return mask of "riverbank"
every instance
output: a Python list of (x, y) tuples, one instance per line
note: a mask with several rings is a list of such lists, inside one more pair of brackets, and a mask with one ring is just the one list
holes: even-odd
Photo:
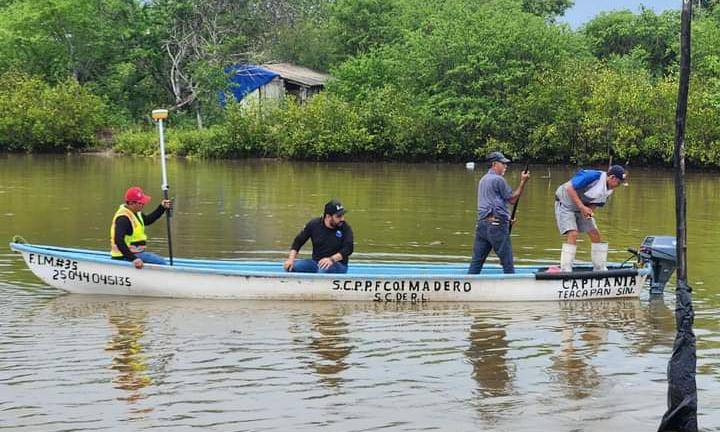
[[(294, 159), (277, 156), (211, 157), (202, 154), (177, 152), (178, 144), (171, 139), (171, 143), (166, 149), (168, 159), (189, 160), (228, 161), (310, 162), (339, 163), (367, 163), (379, 165), (385, 164), (440, 165), (464, 165), (468, 162), (473, 162), (475, 167), (466, 170), (471, 171), (485, 172), (485, 162), (483, 157), (464, 160), (369, 160), (365, 159), (353, 160), (336, 160)], [(141, 143), (129, 151), (124, 147), (109, 145), (105, 147), (95, 147), (67, 152), (30, 153), (26, 152), (0, 152), (0, 156), (46, 156), (51, 157), (59, 154), (121, 159), (126, 158), (154, 159), (159, 157), (159, 149), (156, 135), (152, 132), (142, 133), (142, 139), (137, 142)], [(609, 161), (561, 164), (522, 158), (514, 159), (514, 164), (522, 164), (529, 163), (529, 167), (534, 176), (542, 178), (552, 178), (546, 173), (559, 167), (576, 168), (587, 168), (606, 169)], [(638, 170), (671, 169), (673, 165), (663, 162), (637, 164), (617, 160), (612, 162), (622, 164), (630, 171), (629, 175)], [(687, 173), (715, 173), (720, 172), (720, 165), (695, 165), (688, 163), (686, 169)]]
[[(417, 102), (394, 94), (372, 95), (373, 99), (351, 97), (331, 88), (301, 105), (290, 98), (275, 102), (252, 105), (228, 104), (207, 127), (200, 129), (180, 114), (171, 114), (167, 124), (167, 152), (173, 155), (208, 159), (279, 158), (291, 160), (343, 161), (462, 162), (482, 159), (490, 151), (500, 150), (513, 159), (552, 164), (606, 164), (610, 156), (618, 162), (646, 166), (671, 166), (674, 132), (672, 125), (673, 88), (670, 82), (646, 82), (645, 87), (632, 89), (631, 96), (619, 90), (633, 78), (607, 69), (605, 78), (615, 83), (615, 88), (591, 89), (599, 96), (615, 91), (618, 98), (641, 98), (645, 107), (664, 107), (641, 115), (618, 117), (615, 110), (624, 110), (634, 103), (630, 100), (589, 100), (571, 116), (545, 118), (539, 115), (545, 105), (553, 105), (552, 96), (564, 86), (556, 82), (557, 88), (537, 87), (531, 90), (533, 97), (547, 98), (546, 103), (514, 108), (505, 128), (481, 133), (465, 126), (459, 128), (430, 106), (419, 112), (413, 109)], [(53, 87), (21, 74), (7, 74), (0, 77), (0, 151), (29, 152), (34, 153), (106, 150), (109, 146), (117, 153), (150, 157), (158, 152), (156, 129), (150, 121), (135, 126), (112, 118), (102, 101), (72, 80)], [(716, 121), (717, 111), (707, 105), (711, 95), (703, 93), (691, 100), (689, 119), (686, 143), (686, 162), (691, 168), (720, 167), (720, 121)], [(35, 88), (44, 86), (44, 99), (34, 98)], [(9, 89), (3, 93), (3, 84)]]
[[(522, 107), (524, 98), (515, 101), (505, 126), (482, 132), (467, 124), (460, 126), (447, 119), (430, 104), (420, 111), (415, 109), (422, 101), (407, 98), (400, 94), (369, 94), (359, 98), (332, 87), (301, 105), (291, 98), (254, 105), (229, 104), (204, 128), (198, 128), (182, 114), (172, 114), (167, 122), (167, 153), (179, 156), (214, 159), (238, 159), (254, 157), (267, 157), (291, 160), (342, 161), (462, 162), (482, 159), (490, 151), (501, 150), (510, 158), (550, 164), (605, 164), (610, 157), (619, 162), (647, 166), (672, 166), (674, 135), (672, 110), (675, 87), (671, 81), (646, 81), (643, 86), (626, 89), (634, 77), (606, 67), (588, 80), (602, 79), (607, 86), (589, 89), (576, 89), (578, 98), (587, 97), (573, 113), (561, 112), (545, 117), (539, 114), (549, 105), (561, 110), (552, 99), (566, 86), (560, 82), (529, 88), (526, 96), (541, 99)], [(149, 156), (157, 153), (157, 133), (151, 121), (134, 125), (112, 118), (102, 100), (71, 80), (61, 85), (50, 86), (37, 79), (20, 74), (0, 75), (0, 151), (29, 152), (33, 153), (106, 150), (109, 146), (116, 152), (129, 155)], [(711, 88), (702, 88), (692, 93), (686, 142), (686, 162), (691, 168), (720, 167), (720, 123), (717, 110), (707, 104), (713, 99)], [(44, 99), (34, 98), (37, 87), (44, 88)], [(643, 111), (618, 115), (631, 107)], [(615, 99), (600, 98), (614, 92)], [(583, 96), (585, 90), (592, 92), (591, 96)], [(644, 108), (636, 108), (637, 99)]]

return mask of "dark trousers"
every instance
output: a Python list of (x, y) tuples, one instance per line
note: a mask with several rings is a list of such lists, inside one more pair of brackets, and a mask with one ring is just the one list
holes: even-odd
[(327, 269), (321, 269), (319, 266), (317, 261), (310, 259), (304, 259), (295, 261), (292, 272), (309, 273), (347, 273), (347, 266), (339, 261), (335, 263)]
[(504, 273), (515, 273), (513, 262), (512, 248), (509, 230), (509, 223), (506, 221), (495, 221), (481, 220), (477, 222), (473, 251), (473, 255), (469, 269), (467, 274), (479, 274), (491, 250), (494, 250), (501, 262)]

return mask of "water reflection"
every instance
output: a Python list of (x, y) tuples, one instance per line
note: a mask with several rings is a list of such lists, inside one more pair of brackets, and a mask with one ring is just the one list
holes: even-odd
[[(277, 429), (311, 430), (321, 416), (336, 430), (381, 430), (389, 418), (407, 422), (402, 429), (503, 430), (528, 430), (545, 425), (550, 430), (570, 430), (574, 421), (590, 421), (587, 430), (603, 430), (609, 419), (636, 416), (643, 425), (667, 389), (657, 384), (662, 378), (674, 334), (672, 311), (663, 303), (632, 300), (595, 301), (571, 303), (436, 304), (407, 305), (397, 304), (310, 302), (240, 302), (158, 299), (67, 295), (53, 300), (51, 308), (38, 319), (69, 324), (46, 327), (62, 330), (57, 340), (63, 340), (62, 329), (77, 329), (67, 336), (84, 335), (85, 346), (72, 346), (85, 364), (69, 379), (91, 395), (98, 395), (109, 406), (129, 411), (121, 421), (145, 420), (173, 427), (226, 421), (258, 422), (252, 430)], [(415, 422), (437, 406), (445, 407), (429, 425)], [(639, 394), (648, 396), (646, 404), (627, 412)], [(358, 401), (354, 419), (346, 416), (349, 401)], [(112, 387), (107, 376), (110, 357), (112, 361)], [(59, 353), (50, 357), (64, 360), (68, 357)], [(96, 398), (89, 398), (86, 404), (97, 403)]]
[(675, 332), (672, 311), (666, 306), (661, 298), (657, 298), (644, 305), (638, 300), (619, 300), (560, 303), (560, 325), (558, 331), (560, 335), (560, 343), (556, 353), (552, 356), (549, 371), (555, 380), (561, 384), (567, 397), (571, 399), (582, 399), (591, 396), (602, 381), (602, 375), (597, 368), (608, 366), (597, 357), (614, 345), (608, 341), (609, 334), (616, 331), (630, 342), (622, 344), (622, 349), (632, 355), (648, 352), (655, 347), (671, 344)]
[[(624, 346), (633, 353), (645, 353), (658, 346), (666, 346), (671, 345), (675, 335), (675, 326), (673, 312), (667, 305), (662, 297), (654, 297), (646, 302), (632, 299), (620, 300), (599, 300), (563, 303), (559, 304), (562, 322), (580, 329), (591, 327), (595, 324), (603, 326), (603, 328), (621, 333), (630, 343)], [(593, 336), (585, 336), (589, 338), (593, 340)]]
[(555, 377), (562, 383), (568, 397), (572, 399), (580, 399), (590, 396), (592, 392), (600, 383), (600, 376), (592, 362), (594, 357), (599, 351), (603, 343), (607, 341), (608, 329), (599, 327), (572, 327), (562, 329), (562, 338), (560, 348), (557, 354), (552, 357), (552, 364), (550, 368), (554, 373)]
[(318, 375), (323, 383), (331, 387), (341, 386), (343, 381), (340, 374), (349, 367), (345, 360), (354, 347), (350, 342), (348, 335), (349, 326), (343, 318), (345, 311), (341, 306), (331, 312), (320, 314), (313, 314), (311, 319), (313, 334), (310, 338), (309, 346), (312, 352), (316, 354), (317, 358), (311, 362), (311, 366)]
[(669, 307), (662, 296), (654, 296), (649, 300), (647, 309), (644, 315), (647, 322), (648, 334), (642, 335), (645, 337), (637, 337), (637, 335), (626, 335), (630, 339), (637, 339), (633, 345), (639, 353), (646, 353), (658, 346), (668, 346), (673, 344), (676, 333), (676, 327), (674, 314), (674, 310)]
[[(148, 316), (152, 313), (152, 306), (160, 301), (153, 302), (142, 298), (110, 298), (103, 296), (79, 295), (59, 295), (51, 302), (50, 307), (54, 315), (63, 320), (94, 322), (98, 318), (105, 317), (112, 333), (103, 348), (112, 355), (110, 368), (117, 373), (112, 380), (113, 388), (123, 391), (123, 395), (116, 399), (130, 403), (131, 407), (129, 412), (133, 415), (132, 419), (136, 420), (135, 414), (143, 415), (154, 410), (137, 405), (148, 396), (142, 391), (153, 384), (148, 360), (146, 354), (148, 350), (142, 339), (146, 337)], [(163, 374), (168, 358), (173, 356), (158, 354), (155, 366), (155, 376)]]
[(477, 382), (478, 393), (484, 397), (506, 396), (512, 391), (512, 382), (513, 371), (506, 359), (509, 349), (509, 344), (507, 340), (506, 326), (487, 317), (475, 316), (471, 325), (469, 333), (469, 347), (465, 353), (472, 366), (472, 376)]
[(126, 396), (119, 398), (133, 403), (145, 397), (141, 390), (151, 384), (152, 380), (148, 374), (147, 360), (144, 355), (145, 349), (140, 340), (145, 336), (145, 323), (147, 312), (114, 313), (110, 312), (108, 316), (109, 323), (114, 327), (114, 332), (105, 349), (114, 353), (111, 368), (119, 373), (113, 380), (114, 387), (128, 392)]
[(472, 377), (476, 382), (476, 392), (480, 400), (474, 401), (481, 416), (489, 423), (496, 423), (502, 413), (512, 409), (513, 402), (504, 397), (510, 395), (513, 389), (512, 382), (515, 368), (508, 361), (509, 343), (507, 338), (506, 325), (494, 319), (474, 313), (473, 320), (470, 327), (468, 339), (469, 346), (465, 354), (472, 367)]

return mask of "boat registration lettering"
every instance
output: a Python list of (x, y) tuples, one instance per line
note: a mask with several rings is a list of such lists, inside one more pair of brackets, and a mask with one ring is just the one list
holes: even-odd
[(67, 270), (72, 270), (77, 271), (78, 267), (78, 262), (74, 260), (67, 259), (44, 255), (40, 254), (30, 253), (28, 255), (28, 263), (53, 267), (60, 268)]
[(558, 299), (576, 299), (617, 296), (630, 295), (637, 293), (637, 276), (619, 276), (621, 277), (607, 278), (566, 279), (562, 280), (562, 289), (558, 291)]
[(67, 281), (68, 280), (97, 284), (125, 286), (129, 287), (132, 286), (130, 277), (125, 277), (113, 275), (108, 275), (74, 270), (54, 269), (52, 279), (55, 280)]
[(429, 300), (425, 297), (425, 293), (411, 292), (387, 292), (385, 293), (379, 292), (374, 293), (373, 302), (383, 302), (387, 303), (392, 302), (399, 302), (424, 303)]
[(381, 302), (397, 301), (422, 302), (427, 301), (426, 293), (435, 292), (445, 292), (468, 293), (472, 291), (472, 283), (468, 281), (446, 280), (364, 280), (360, 279), (342, 280), (337, 279), (332, 281), (332, 289), (338, 291), (356, 291), (373, 293), (373, 300)]

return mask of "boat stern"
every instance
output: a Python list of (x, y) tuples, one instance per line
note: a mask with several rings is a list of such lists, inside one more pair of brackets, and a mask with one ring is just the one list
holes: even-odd
[(647, 236), (643, 241), (637, 254), (640, 261), (643, 265), (650, 268), (650, 295), (659, 295), (663, 294), (665, 287), (677, 266), (676, 243), (676, 238), (671, 236), (656, 236)]

